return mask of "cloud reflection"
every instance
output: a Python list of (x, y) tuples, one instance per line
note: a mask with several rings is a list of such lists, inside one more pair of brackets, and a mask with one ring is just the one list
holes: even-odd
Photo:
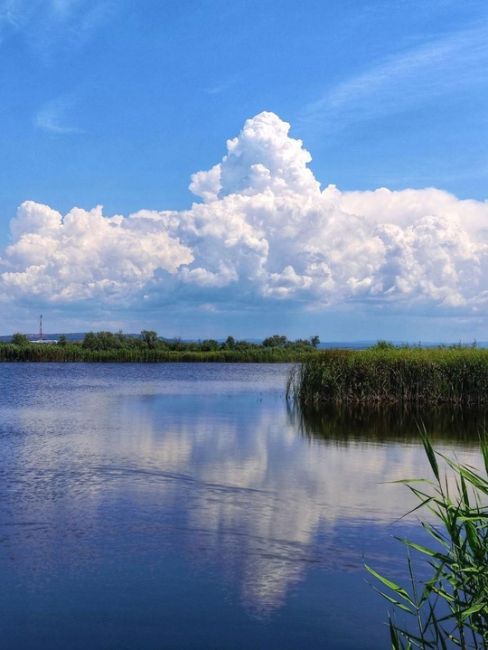
[[(124, 368), (125, 379), (118, 378), (114, 366), (108, 372), (107, 386), (100, 382), (59, 385), (54, 409), (47, 392), (32, 392), (31, 402), (4, 410), (3, 428), (10, 431), (9, 448), (1, 475), (7, 487), (2, 513), (16, 523), (43, 522), (30, 537), (19, 526), (8, 533), (22, 556), (35, 555), (43, 567), (61, 537), (68, 557), (74, 544), (80, 562), (103, 562), (104, 547), (113, 546), (130, 559), (175, 550), (193, 562), (218, 566), (230, 584), (238, 586), (242, 601), (253, 612), (270, 612), (282, 605), (291, 589), (312, 566), (341, 570), (362, 565), (363, 527), (389, 524), (412, 505), (403, 487), (384, 485), (389, 481), (428, 473), (420, 446), (404, 440), (383, 443), (367, 440), (318, 439), (301, 435), (296, 421), (286, 411), (281, 384), (285, 371), (277, 369), (277, 385), (248, 381), (250, 368), (236, 369), (236, 385), (229, 381), (227, 392), (214, 376), (191, 392), (191, 381), (179, 394), (176, 385), (157, 378), (157, 367), (147, 369), (151, 382)], [(459, 458), (473, 462), (474, 453), (466, 449)], [(346, 541), (337, 532), (346, 525), (351, 533)]]

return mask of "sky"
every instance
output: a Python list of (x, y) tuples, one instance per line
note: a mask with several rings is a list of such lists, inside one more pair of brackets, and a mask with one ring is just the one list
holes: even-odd
[(46, 331), (65, 332), (106, 329), (134, 332), (150, 327), (162, 335), (190, 338), (261, 337), (280, 332), (294, 338), (318, 334), (323, 342), (387, 338), (406, 341), (488, 341), (488, 3), (484, 0), (143, 0), (0, 0), (0, 333), (35, 332), (39, 314), (43, 312)]

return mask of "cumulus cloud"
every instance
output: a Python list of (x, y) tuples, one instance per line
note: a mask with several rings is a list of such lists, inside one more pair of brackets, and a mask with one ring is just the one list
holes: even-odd
[(190, 264), (193, 259), (191, 250), (158, 226), (153, 220), (141, 218), (133, 219), (120, 216), (104, 217), (100, 206), (90, 211), (74, 208), (63, 219), (61, 214), (47, 206), (28, 201), (21, 205), (11, 224), (12, 243), (6, 250), (2, 261), (4, 269), (1, 277), (4, 290), (14, 295), (36, 295), (53, 302), (76, 301), (84, 298), (119, 299), (144, 288), (155, 276), (157, 272), (175, 273), (182, 264)]
[(246, 121), (240, 134), (227, 142), (227, 151), (221, 162), (192, 176), (190, 188), (199, 199), (186, 211), (141, 211), (128, 216), (103, 216), (101, 208), (88, 211), (75, 208), (63, 217), (52, 208), (28, 201), (21, 205), (11, 224), (12, 241), (1, 258), (0, 290), (5, 297), (34, 296), (48, 302), (76, 302), (84, 299), (137, 301), (149, 295), (162, 302), (170, 296), (209, 304), (214, 301), (236, 300), (253, 305), (256, 301), (295, 301), (320, 306), (356, 301), (410, 305), (418, 303), (444, 308), (478, 309), (488, 297), (488, 203), (471, 200), (461, 200), (440, 189), (392, 191), (382, 188), (369, 192), (342, 192), (332, 184), (323, 190), (308, 166), (312, 158), (301, 141), (289, 136), (290, 126), (273, 113), (266, 111)]

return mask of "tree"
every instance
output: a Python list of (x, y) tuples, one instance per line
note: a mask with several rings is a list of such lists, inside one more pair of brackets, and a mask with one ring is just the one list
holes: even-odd
[(223, 345), (224, 350), (225, 349), (234, 350), (236, 346), (236, 341), (233, 336), (228, 336), (226, 340)]
[(97, 350), (110, 350), (124, 348), (128, 339), (120, 332), (114, 335), (112, 332), (104, 331), (94, 333), (89, 331), (83, 339), (82, 347), (86, 349)]
[(89, 332), (85, 334), (82, 344), (82, 347), (86, 349), (93, 349), (91, 350), (97, 349), (97, 338), (96, 334), (92, 332)]
[(57, 344), (61, 346), (66, 346), (67, 344), (67, 337), (63, 334), (61, 334), (58, 339)]
[(144, 343), (151, 349), (155, 348), (158, 342), (158, 335), (155, 331), (149, 330), (141, 330), (141, 338)]
[(287, 346), (288, 340), (286, 336), (276, 334), (272, 336), (264, 339), (262, 343), (263, 347), (272, 347), (283, 348)]
[(202, 341), (201, 346), (200, 346), (202, 351), (214, 351), (218, 350), (219, 345), (217, 340), (212, 339), (209, 339)]
[(310, 337), (310, 341), (313, 347), (316, 348), (318, 347), (320, 343), (320, 339), (318, 335), (313, 335), (315, 336)]
[(19, 346), (25, 346), (29, 344), (29, 340), (27, 336), (24, 334), (17, 332), (12, 337), (12, 343)]

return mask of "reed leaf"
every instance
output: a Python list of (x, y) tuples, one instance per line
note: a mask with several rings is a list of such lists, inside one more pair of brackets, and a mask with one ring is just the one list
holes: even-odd
[[(429, 522), (421, 522), (422, 527), (440, 548), (433, 548), (405, 538), (397, 538), (407, 547), (411, 590), (410, 595), (405, 588), (370, 567), (366, 568), (383, 586), (392, 591), (392, 595), (380, 592), (393, 608), (405, 613), (405, 607), (415, 612), (416, 628), (407, 629), (397, 625), (393, 617), (389, 617), (390, 635), (393, 647), (402, 647), (403, 639), (416, 648), (447, 648), (453, 645), (461, 648), (488, 649), (488, 511), (483, 505), (486, 501), (486, 480), (474, 468), (459, 464), (435, 452), (429, 440), (423, 439), (425, 453), (436, 478), (430, 500), (428, 494), (405, 482), (419, 500), (419, 505), (428, 508), (439, 520), (442, 529), (435, 527)], [(428, 580), (422, 581), (415, 577), (410, 556), (412, 550), (425, 560), (433, 573)], [(451, 480), (441, 474), (437, 458), (445, 459), (447, 471), (451, 473)], [(400, 601), (398, 595), (407, 593), (408, 606)], [(482, 448), (483, 461), (486, 466), (486, 450)]]

